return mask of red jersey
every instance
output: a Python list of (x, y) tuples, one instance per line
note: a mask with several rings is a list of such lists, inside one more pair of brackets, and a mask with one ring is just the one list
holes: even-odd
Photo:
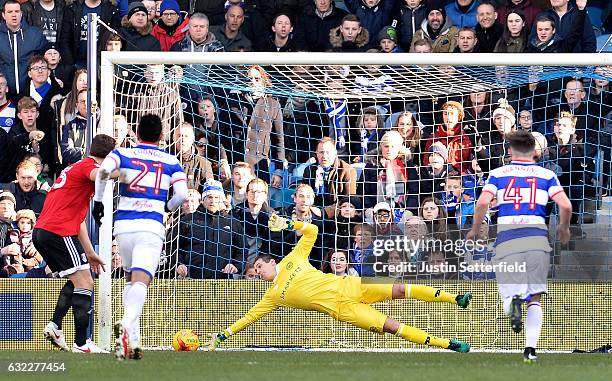
[(88, 157), (81, 160), (76, 163), (65, 168), (52, 186), (46, 197), (43, 209), (35, 226), (63, 237), (79, 235), (80, 225), (86, 216), (90, 202), (95, 190), (95, 182), (90, 179), (90, 172), (100, 166), (93, 159)]

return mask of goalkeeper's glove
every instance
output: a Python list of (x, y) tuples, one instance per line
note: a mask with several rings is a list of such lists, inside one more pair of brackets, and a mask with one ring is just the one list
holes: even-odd
[(293, 229), (293, 221), (275, 214), (273, 214), (269, 219), (268, 226), (270, 230), (274, 232), (278, 232), (288, 228)]
[(104, 216), (104, 207), (103, 203), (98, 201), (94, 201), (93, 209), (92, 211), (92, 215), (94, 219), (98, 225), (101, 225), (103, 216)]
[(209, 339), (203, 347), (204, 351), (213, 351), (219, 346), (221, 342), (227, 339), (227, 338), (224, 333), (219, 333), (217, 334), (210, 334), (208, 335), (210, 339)]

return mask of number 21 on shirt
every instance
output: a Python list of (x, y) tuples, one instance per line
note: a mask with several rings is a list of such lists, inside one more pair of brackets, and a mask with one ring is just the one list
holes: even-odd
[(131, 162), (134, 166), (140, 168), (140, 172), (128, 185), (128, 191), (142, 193), (146, 192), (146, 187), (139, 184), (146, 175), (153, 170), (155, 171), (155, 175), (154, 194), (159, 196), (162, 176), (163, 174), (163, 164), (159, 162), (154, 162), (150, 163), (136, 159), (132, 159)]

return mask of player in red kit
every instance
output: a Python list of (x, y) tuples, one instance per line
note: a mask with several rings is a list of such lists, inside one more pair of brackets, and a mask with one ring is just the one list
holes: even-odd
[(47, 195), (44, 206), (33, 233), (33, 242), (51, 270), (69, 279), (61, 290), (52, 319), (43, 331), (44, 336), (54, 345), (65, 351), (69, 351), (60, 325), (71, 306), (73, 310), (75, 329), (75, 338), (72, 351), (80, 353), (96, 353), (105, 352), (91, 341), (87, 340), (87, 332), (92, 306), (93, 280), (90, 269), (97, 273), (104, 270), (104, 264), (100, 257), (96, 254), (90, 241), (84, 220), (86, 216), (91, 198), (94, 193), (94, 183), (100, 163), (115, 148), (115, 140), (108, 135), (98, 134), (92, 141), (89, 156), (64, 169), (51, 188)]

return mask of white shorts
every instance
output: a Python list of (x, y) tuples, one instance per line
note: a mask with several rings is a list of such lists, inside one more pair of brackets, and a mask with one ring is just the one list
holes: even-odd
[[(493, 257), (494, 264), (499, 264), (504, 263), (508, 266), (515, 266), (515, 271), (504, 271), (503, 267), (498, 267), (496, 273), (500, 296), (502, 300), (509, 299), (516, 295), (526, 299), (533, 295), (547, 292), (547, 278), (550, 265), (550, 256), (549, 252), (541, 250), (535, 250), (526, 252), (516, 253), (506, 255), (501, 258)], [(516, 266), (523, 266), (517, 268)]]
[(137, 270), (145, 272), (153, 279), (158, 267), (163, 246), (163, 239), (157, 234), (149, 232), (135, 232), (131, 233), (117, 234), (116, 238), (119, 245), (120, 254), (122, 259), (122, 266), (126, 272), (130, 272)]

